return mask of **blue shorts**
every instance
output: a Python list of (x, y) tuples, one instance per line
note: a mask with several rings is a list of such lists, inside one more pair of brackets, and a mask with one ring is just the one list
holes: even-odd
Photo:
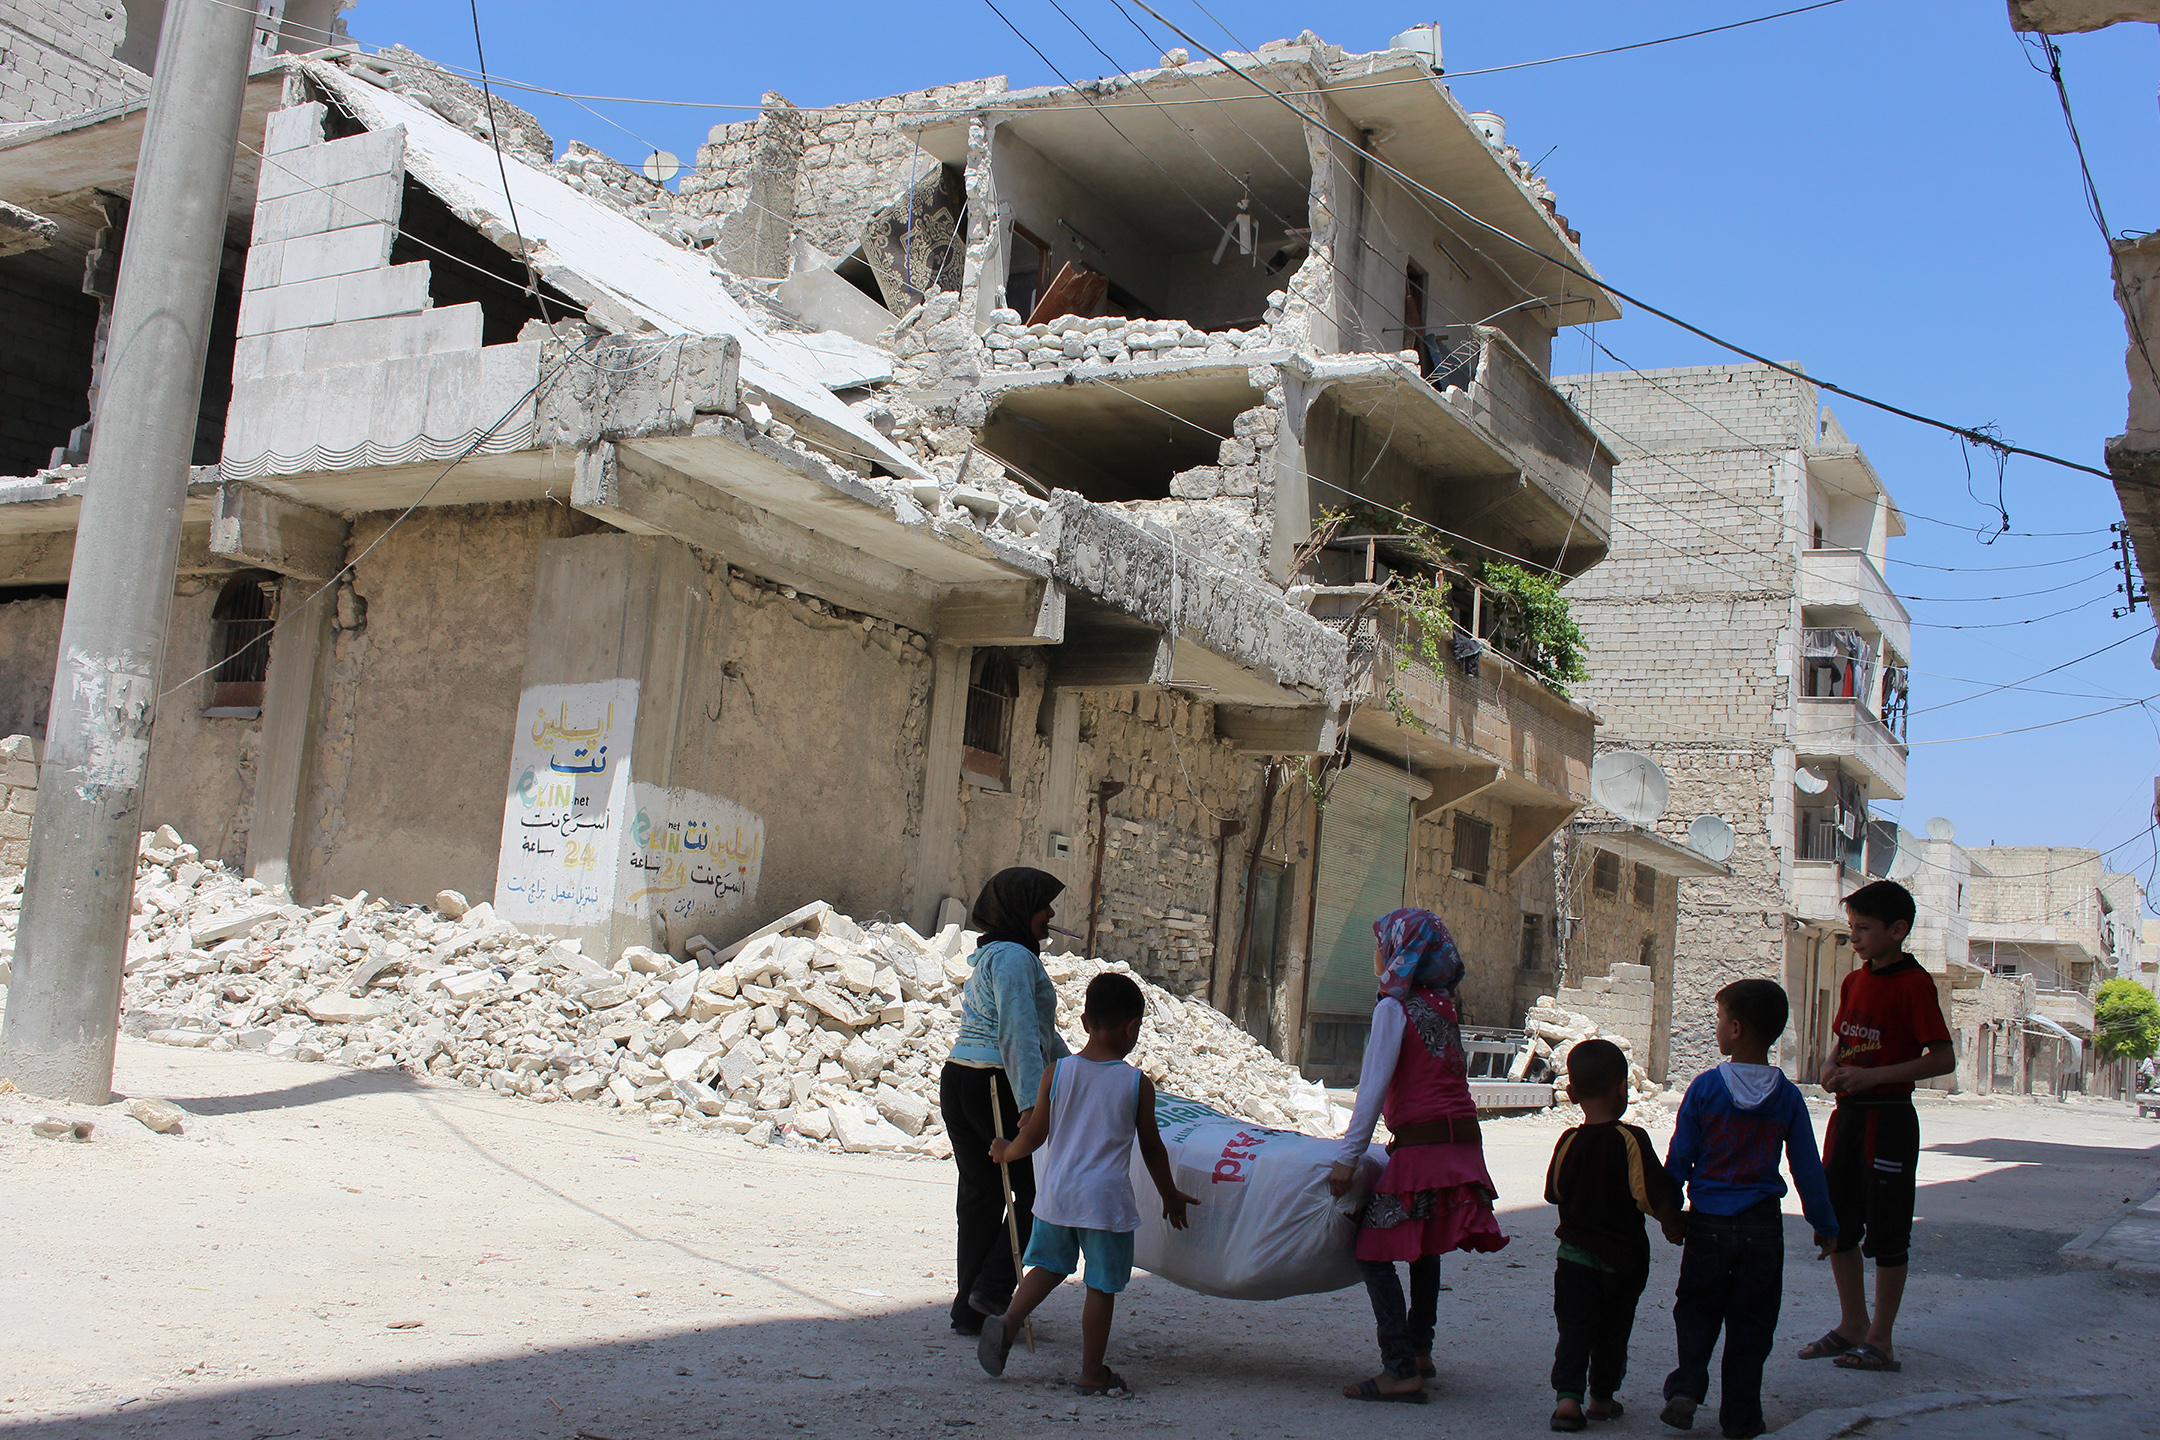
[(1022, 1262), (1025, 1268), (1040, 1268), (1062, 1275), (1072, 1275), (1078, 1267), (1077, 1262), (1084, 1255), (1086, 1264), (1084, 1282), (1088, 1288), (1113, 1295), (1123, 1292), (1129, 1282), (1133, 1265), (1134, 1233), (1060, 1226), (1038, 1218), (1033, 1221), (1031, 1237)]

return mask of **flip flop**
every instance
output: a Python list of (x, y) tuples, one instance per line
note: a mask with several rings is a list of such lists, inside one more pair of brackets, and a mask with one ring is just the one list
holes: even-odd
[(1413, 1404), (1422, 1405), (1428, 1403), (1428, 1392), (1422, 1388), (1414, 1391), (1390, 1392), (1381, 1390), (1375, 1380), (1369, 1378), (1358, 1381), (1354, 1388), (1344, 1389), (1345, 1397), (1360, 1401)]
[(1798, 1358), (1809, 1360), (1841, 1356), (1854, 1349), (1860, 1342), (1846, 1339), (1839, 1331), (1834, 1328), (1821, 1337), (1805, 1346), (1798, 1353)]
[(1586, 1404), (1584, 1408), (1585, 1415), (1592, 1421), (1610, 1421), (1620, 1419), (1625, 1413), (1625, 1408), (1616, 1398), (1606, 1402), (1610, 1408), (1602, 1412), (1592, 1409)]
[(1426, 1379), (1434, 1379), (1437, 1374), (1437, 1368), (1429, 1355), (1418, 1359), (1417, 1367), (1420, 1377)]
[(1549, 1419), (1549, 1428), (1553, 1431), (1570, 1433), (1586, 1430), (1588, 1422), (1583, 1413), (1571, 1415), (1563, 1415), (1556, 1410)]
[(1096, 1385), (1076, 1384), (1076, 1389), (1081, 1396), (1117, 1399), (1129, 1398), (1131, 1394), (1130, 1388), (1118, 1373), (1106, 1366), (1102, 1370), (1103, 1379)]
[(1678, 1430), (1687, 1431), (1692, 1429), (1700, 1402), (1684, 1396), (1669, 1398), (1660, 1415), (1661, 1423)]
[(1833, 1362), (1837, 1367), (1853, 1370), (1899, 1373), (1902, 1368), (1901, 1363), (1884, 1354), (1880, 1349), (1867, 1342), (1861, 1342), (1852, 1346), (1849, 1351), (1836, 1357)]
[(1001, 1317), (990, 1317), (985, 1321), (978, 1343), (978, 1359), (984, 1370), (992, 1376), (1002, 1376), (1013, 1342), (1012, 1338), (1008, 1336)]

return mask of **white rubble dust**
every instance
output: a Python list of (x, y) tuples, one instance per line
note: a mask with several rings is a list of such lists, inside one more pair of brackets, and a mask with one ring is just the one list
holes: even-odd
[[(123, 1004), (125, 1030), (167, 1045), (242, 1050), (362, 1068), (394, 1067), (542, 1102), (571, 1102), (644, 1112), (665, 1122), (835, 1150), (950, 1156), (937, 1101), (938, 1073), (951, 1047), (976, 936), (955, 925), (926, 940), (903, 923), (862, 926), (822, 903), (795, 912), (727, 955), (695, 936), (686, 962), (635, 944), (610, 960), (585, 955), (578, 942), (528, 934), (452, 891), (430, 908), (356, 896), (306, 908), (202, 860), (166, 826), (142, 836)], [(1162, 1089), (1271, 1127), (1340, 1130), (1338, 1106), (1207, 1004), (1176, 996), (1134, 975), (1149, 1003), (1134, 1061)], [(1129, 968), (1067, 954), (1044, 957), (1058, 994), (1059, 1029), (1077, 1042), (1085, 984), (1097, 974)], [(0, 948), (11, 954), (20, 901), (20, 877), (0, 887)], [(153, 1129), (180, 1117), (141, 1117)]]

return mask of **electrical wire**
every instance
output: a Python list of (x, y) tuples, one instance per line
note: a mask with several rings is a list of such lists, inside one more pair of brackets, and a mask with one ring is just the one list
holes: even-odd
[[(1406, 173), (1376, 153), (1372, 157), (1403, 185), (1427, 196), (1481, 230), (1485, 230), (1553, 266), (1721, 348), (1876, 409), (1959, 436), (1976, 445), (2004, 455), (2022, 455), (2113, 481), (2115, 477), (2109, 471), (2010, 443), (1974, 427), (1936, 419), (1814, 376), (1735, 343), (1627, 292), (1485, 220)], [(1328, 123), (1299, 109), (1292, 101), (1208, 47), (1162, 15), (1146, 0), (1131, 0), (1158, 21), (1267, 95), (1345, 145), (1355, 144)]]
[(2103, 709), (2061, 719), (2000, 731), (1981, 734), (1906, 742), (1911, 746), (1959, 743), (2017, 735), (2052, 728), (2147, 705), (2160, 698), (2160, 693)]
[(518, 219), (502, 147), (492, 94), (487, 77), (477, 0), (469, 0), (477, 59), (480, 69), (481, 86), (488, 116), (489, 138), (497, 161), (512, 231), (518, 241), (518, 252), (528, 277), (528, 295), (534, 300), (544, 324), (554, 323), (547, 313), (547, 302), (540, 292), (538, 277), (529, 255), (529, 247)]
[(2110, 603), (2116, 594), (2112, 587), (2107, 591), (2057, 611), (2042, 615), (2012, 621), (1977, 623), (1955, 623), (1911, 621), (1912, 627), (1958, 630), (2013, 628), (2040, 623), (2102, 603)]
[[(295, 617), (340, 582), (425, 502), (450, 472), (467, 459), (575, 361), (586, 357), (573, 350), (540, 378), (455, 457), (446, 464), (413, 501), (388, 524), (361, 552), (343, 563), (334, 574), (292, 610)], [(286, 621), (283, 616), (234, 649), (232, 653), (158, 694), (160, 702), (216, 671), (258, 643), (266, 643)], [(664, 345), (654, 352), (654, 358), (665, 349)]]
[(2031, 681), (2051, 675), (2115, 649), (2133, 640), (2154, 633), (2149, 626), (2123, 636), (2097, 649), (2012, 682), (1996, 685), (1991, 689), (1967, 696), (1912, 710), (1912, 715), (1944, 709), (2008, 689), (2022, 688)]

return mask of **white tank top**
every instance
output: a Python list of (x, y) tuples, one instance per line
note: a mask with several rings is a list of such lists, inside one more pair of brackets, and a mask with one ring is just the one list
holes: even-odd
[(1055, 1062), (1050, 1097), (1049, 1133), (1038, 1175), (1034, 1214), (1037, 1219), (1073, 1228), (1121, 1232), (1136, 1231), (1140, 1220), (1131, 1179), (1131, 1153), (1135, 1143), (1140, 1071), (1121, 1061), (1095, 1061), (1071, 1055)]

